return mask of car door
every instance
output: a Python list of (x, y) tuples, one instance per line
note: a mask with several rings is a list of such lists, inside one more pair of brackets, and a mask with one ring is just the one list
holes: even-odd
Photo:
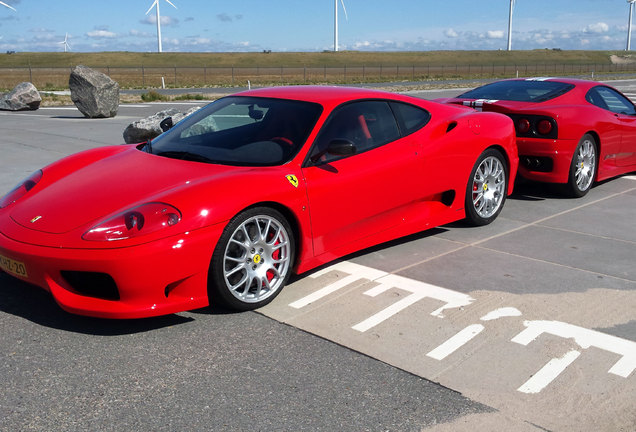
[(612, 112), (616, 120), (616, 122), (621, 134), (621, 139), (620, 150), (616, 157), (616, 164), (620, 166), (624, 166), (636, 164), (636, 109), (633, 103), (623, 95), (610, 87), (598, 86), (593, 89), (600, 97), (608, 110)]
[[(401, 138), (397, 123), (388, 102), (380, 100), (366, 100), (345, 104), (335, 109), (319, 132), (303, 169), (311, 215), (315, 255), (317, 256), (383, 230), (390, 229), (401, 222), (401, 213), (417, 198), (419, 180), (417, 144), (411, 137)], [(355, 155), (327, 153), (328, 146), (333, 143), (348, 144), (355, 147)]]

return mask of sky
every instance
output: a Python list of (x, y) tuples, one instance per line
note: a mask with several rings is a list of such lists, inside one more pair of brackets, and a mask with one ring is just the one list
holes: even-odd
[[(171, 0), (177, 10), (164, 0), (160, 1), (163, 52), (250, 52), (266, 50), (281, 52), (312, 52), (334, 49), (334, 0)], [(346, 19), (340, 5), (339, 20), (339, 48), (343, 50), (376, 51), (483, 50), (507, 49), (509, 0), (344, 0), (347, 12)], [(17, 12), (0, 5), (0, 51), (64, 51), (63, 41), (67, 33), (70, 49), (75, 52), (119, 51), (157, 52), (156, 18), (154, 9), (145, 15), (153, 0), (1, 0), (15, 8)], [(621, 50), (626, 48), (629, 7), (627, 0), (516, 0), (513, 17), (512, 48), (516, 50), (559, 48), (566, 50)]]

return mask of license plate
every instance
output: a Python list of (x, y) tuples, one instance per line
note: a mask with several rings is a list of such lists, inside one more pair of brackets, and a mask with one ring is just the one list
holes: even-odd
[(24, 278), (28, 278), (26, 267), (24, 263), (14, 260), (4, 256), (0, 255), (0, 268), (5, 271), (11, 274)]

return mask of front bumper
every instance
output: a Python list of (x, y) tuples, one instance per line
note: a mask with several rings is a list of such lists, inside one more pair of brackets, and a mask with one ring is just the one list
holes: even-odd
[(517, 143), (519, 158), (519, 174), (523, 177), (529, 180), (552, 183), (567, 183), (569, 176), (570, 167), (575, 148), (578, 143), (576, 140), (562, 139), (553, 140), (549, 139), (517, 138)]
[[(126, 319), (147, 317), (168, 314), (207, 306), (209, 302), (207, 292), (207, 276), (212, 253), (222, 231), (222, 224), (209, 227), (136, 246), (104, 249), (70, 249), (46, 247), (22, 243), (0, 233), (0, 255), (10, 260), (24, 265), (26, 276), (21, 272), (7, 272), (15, 277), (43, 288), (50, 292), (58, 304), (66, 311), (77, 314), (97, 317)], [(92, 296), (75, 288), (68, 278), (69, 272), (74, 274), (97, 273), (109, 275), (116, 285), (117, 299), (109, 299)]]

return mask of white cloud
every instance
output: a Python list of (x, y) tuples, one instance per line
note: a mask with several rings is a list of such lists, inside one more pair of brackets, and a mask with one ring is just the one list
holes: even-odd
[(96, 30), (88, 32), (87, 31), (86, 35), (91, 38), (113, 38), (117, 36), (115, 33), (105, 30)]
[(488, 39), (503, 39), (504, 37), (504, 31), (500, 30), (495, 30), (493, 31), (487, 31), (487, 33), (486, 34)]
[(585, 33), (604, 33), (609, 31), (609, 27), (606, 23), (602, 22), (598, 22), (600, 23), (592, 24), (588, 25), (584, 30)]
[(446, 37), (451, 38), (456, 38), (459, 36), (457, 32), (454, 29), (450, 28), (444, 32), (444, 33)]

